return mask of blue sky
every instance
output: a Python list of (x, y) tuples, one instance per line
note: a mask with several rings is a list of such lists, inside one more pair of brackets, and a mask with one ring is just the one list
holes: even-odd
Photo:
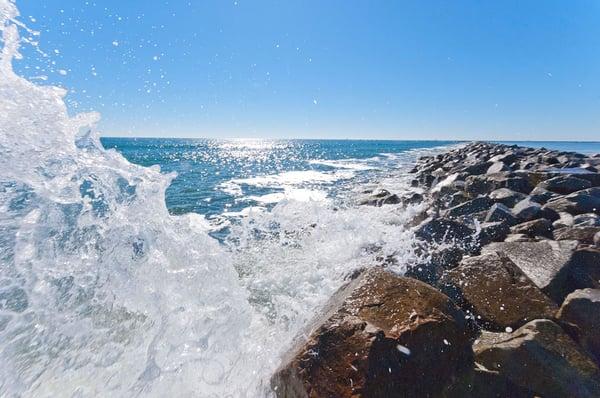
[(99, 128), (103, 135), (221, 137), (289, 137), (322, 138), (562, 140), (600, 140), (600, 1), (576, 1), (471, 1), (234, 0), (191, 1), (91, 0), (17, 0), (17, 4), (28, 27), (41, 31), (40, 46), (46, 57), (25, 48), (27, 58), (16, 66), (27, 77), (46, 75), (49, 82), (70, 88), (69, 103), (73, 111), (97, 110), (103, 115)]

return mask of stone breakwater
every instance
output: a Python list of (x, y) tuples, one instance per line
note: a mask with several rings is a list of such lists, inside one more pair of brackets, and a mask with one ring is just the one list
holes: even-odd
[(405, 206), (425, 200), (428, 209), (413, 220), (420, 262), (411, 265), (405, 276), (398, 276), (386, 270), (385, 265), (371, 268), (357, 275), (336, 293), (321, 315), (290, 352), (270, 382), (277, 397), (600, 397), (600, 155), (588, 156), (580, 154), (484, 143), (473, 143), (436, 156), (420, 158), (412, 172), (416, 193), (402, 195), (380, 190), (360, 202), (365, 205)]

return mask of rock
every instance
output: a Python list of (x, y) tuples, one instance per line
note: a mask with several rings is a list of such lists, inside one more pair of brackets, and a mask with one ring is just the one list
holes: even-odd
[(551, 200), (543, 207), (546, 209), (551, 209), (557, 212), (567, 212), (574, 215), (588, 213), (593, 213), (600, 214), (600, 188), (590, 188)]
[(481, 228), (480, 235), (480, 241), (481, 245), (485, 245), (494, 242), (500, 242), (505, 240), (510, 231), (510, 225), (506, 222), (483, 222), (480, 227)]
[(485, 222), (505, 222), (513, 226), (516, 222), (516, 218), (512, 214), (511, 210), (506, 206), (500, 203), (495, 203), (489, 210), (486, 215)]
[(505, 239), (504, 242), (529, 242), (534, 241), (534, 239), (524, 234), (508, 234)]
[(594, 237), (594, 245), (600, 248), (600, 233), (597, 233)]
[(538, 184), (538, 186), (552, 192), (565, 195), (578, 191), (589, 188), (591, 188), (591, 184), (589, 181), (582, 179), (569, 175), (565, 175), (548, 179)]
[(482, 248), (482, 254), (493, 252), (499, 252), (509, 257), (534, 284), (557, 303), (561, 303), (568, 294), (576, 289), (600, 287), (600, 251), (593, 249), (577, 249), (578, 242), (566, 240), (562, 241), (554, 241), (546, 240), (539, 242), (508, 242), (492, 243)]
[(484, 332), (474, 346), (476, 361), (487, 369), (497, 371), (516, 385), (530, 390), (537, 395), (545, 397), (567, 397), (590, 398), (600, 396), (600, 371), (593, 361), (585, 355), (571, 338), (556, 324), (549, 320), (535, 320), (525, 325), (512, 333), (496, 333)]
[(429, 286), (413, 279), (397, 276), (381, 269), (370, 269), (339, 291), (332, 300), (324, 318), (317, 320), (317, 326), (307, 340), (291, 351), (270, 381), (277, 397), (410, 397), (437, 396), (473, 365), (470, 343), (472, 336), (462, 312), (452, 304), (448, 297)]
[(470, 244), (475, 238), (475, 231), (469, 228), (463, 224), (453, 220), (441, 218), (436, 218), (426, 221), (419, 227), (415, 233), (416, 237), (428, 242), (434, 242), (439, 244), (444, 243), (455, 243), (459, 244), (464, 242)]
[(367, 197), (360, 200), (358, 205), (366, 205), (375, 206), (379, 207), (386, 204), (397, 204), (401, 203), (401, 199), (395, 194), (393, 194), (388, 191), (384, 189), (381, 189), (376, 191), (372, 194)]
[(530, 199), (537, 203), (544, 204), (548, 201), (557, 197), (559, 196), (543, 188), (538, 186), (531, 191), (530, 195)]
[(600, 231), (600, 227), (566, 227), (555, 230), (553, 234), (555, 240), (576, 240), (581, 243), (588, 244), (594, 244), (594, 236)]
[(505, 163), (501, 162), (497, 161), (499, 162), (495, 162), (491, 163), (491, 164), (487, 170), (487, 174), (493, 174), (505, 171), (509, 171), (510, 169)]
[(553, 225), (554, 229), (558, 229), (564, 227), (569, 227), (573, 225), (574, 223), (574, 218), (571, 214), (564, 212), (560, 212), (562, 213), (558, 213), (559, 217), (560, 218), (553, 222)]
[(454, 207), (447, 210), (446, 216), (454, 218), (466, 215), (483, 211), (489, 209), (494, 203), (490, 198), (486, 197), (479, 197)]
[(502, 186), (517, 192), (528, 194), (532, 191), (533, 187), (525, 178), (519, 177), (512, 177), (505, 180), (504, 184)]
[(460, 191), (452, 194), (449, 199), (447, 205), (447, 207), (454, 207), (466, 202), (471, 199), (465, 194), (467, 193)]
[(582, 289), (574, 292), (568, 295), (557, 314), (557, 318), (570, 334), (594, 359), (598, 365), (600, 362), (600, 323), (600, 290), (596, 289)]
[(522, 223), (511, 227), (511, 233), (516, 234), (524, 234), (530, 237), (534, 237), (541, 236), (551, 238), (552, 234), (553, 227), (551, 222), (544, 218), (538, 219)]
[(506, 206), (511, 208), (517, 203), (522, 200), (526, 198), (526, 195), (518, 192), (513, 191), (507, 188), (500, 188), (493, 191), (489, 194), (490, 199), (491, 199)]
[(524, 221), (528, 221), (542, 216), (542, 206), (538, 203), (526, 198), (515, 205), (512, 210), (512, 214), (519, 220)]
[(479, 316), (487, 329), (503, 331), (508, 327), (516, 328), (533, 319), (542, 318), (552, 319), (557, 309), (556, 305), (529, 280), (525, 275), (509, 258), (500, 256), (496, 253), (490, 253), (481, 256), (465, 258), (458, 267), (447, 272), (443, 279), (450, 288), (447, 293), (453, 292), (449, 297), (455, 297), (466, 305), (470, 311)]
[(493, 164), (490, 162), (480, 162), (466, 167), (461, 171), (469, 175), (480, 175), (486, 173), (491, 166)]
[(596, 226), (600, 227), (600, 216), (597, 215), (593, 213), (585, 213), (587, 214), (582, 214), (572, 217), (573, 221), (572, 225), (581, 227), (586, 226), (590, 226), (594, 227)]
[(530, 398), (534, 395), (528, 390), (517, 386), (504, 377), (498, 372), (476, 367), (464, 375), (459, 381), (444, 392), (442, 398)]

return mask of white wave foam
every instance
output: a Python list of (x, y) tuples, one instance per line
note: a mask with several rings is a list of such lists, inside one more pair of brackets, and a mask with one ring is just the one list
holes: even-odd
[(312, 164), (321, 165), (337, 168), (359, 171), (375, 170), (379, 169), (373, 165), (368, 164), (369, 161), (374, 161), (379, 159), (372, 159), (358, 160), (360, 159), (337, 160), (312, 160), (308, 163)]
[(297, 189), (287, 187), (284, 192), (279, 192), (258, 196), (248, 196), (246, 199), (265, 204), (276, 203), (286, 200), (293, 200), (302, 202), (311, 201), (325, 201), (327, 197), (327, 193), (323, 191), (306, 189)]
[(308, 170), (304, 171), (290, 171), (272, 175), (259, 176), (248, 178), (231, 180), (231, 182), (240, 185), (250, 185), (260, 187), (283, 187), (292, 185), (309, 184), (307, 183), (314, 184), (332, 183), (340, 180), (353, 178), (354, 174), (352, 171), (347, 170), (343, 170), (330, 173), (321, 172), (313, 170)]

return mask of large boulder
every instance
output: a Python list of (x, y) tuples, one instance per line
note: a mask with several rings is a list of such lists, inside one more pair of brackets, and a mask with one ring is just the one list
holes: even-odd
[(395, 275), (381, 269), (371, 269), (343, 288), (333, 297), (325, 316), (316, 321), (316, 327), (306, 341), (299, 341), (299, 346), (291, 351), (270, 381), (277, 397), (429, 397), (440, 396), (441, 392), (473, 366), (471, 344), (473, 336), (465, 320), (465, 315), (443, 294), (420, 281)]
[(485, 222), (505, 222), (510, 225), (514, 225), (516, 223), (516, 219), (513, 215), (511, 211), (508, 207), (501, 203), (495, 203), (488, 211), (486, 215)]
[(578, 191), (589, 188), (593, 185), (588, 181), (584, 179), (581, 179), (571, 175), (565, 175), (563, 176), (558, 176), (541, 182), (538, 186), (552, 192), (565, 195)]
[(444, 281), (446, 292), (464, 305), (481, 320), (486, 329), (503, 331), (508, 327), (516, 328), (533, 319), (544, 318), (552, 319), (557, 309), (556, 304), (536, 287), (529, 279), (509, 258), (500, 256), (496, 253), (490, 253), (481, 256), (465, 258), (458, 267), (448, 271), (444, 277)]
[(600, 396), (600, 371), (596, 365), (558, 325), (549, 320), (536, 320), (529, 323), (512, 333), (499, 333), (483, 332), (474, 345), (474, 350), (476, 357), (476, 362), (488, 369), (497, 371), (513, 383), (527, 389), (544, 398), (562, 398), (566, 397), (591, 398), (596, 398)]
[(553, 234), (555, 240), (576, 240), (582, 243), (587, 244), (594, 244), (594, 237), (596, 233), (600, 232), (600, 227), (584, 227), (566, 227), (555, 230)]
[(500, 188), (493, 191), (489, 194), (490, 199), (491, 199), (506, 206), (511, 208), (517, 203), (522, 200), (526, 198), (526, 195), (518, 192), (516, 192), (507, 188)]
[(564, 326), (580, 345), (590, 353), (597, 363), (600, 364), (600, 290), (596, 289), (582, 289), (569, 294), (562, 305), (556, 317)]
[(553, 227), (551, 222), (544, 218), (541, 218), (525, 222), (511, 227), (511, 234), (524, 234), (530, 237), (545, 237), (552, 238), (552, 233)]
[(446, 215), (447, 217), (454, 218), (483, 211), (487, 211), (493, 204), (494, 206), (494, 201), (487, 197), (482, 196), (471, 200), (454, 207), (447, 210)]
[(600, 287), (600, 251), (593, 249), (577, 249), (579, 242), (570, 240), (558, 241), (545, 240), (538, 242), (504, 242), (492, 243), (482, 248), (482, 254), (493, 252), (502, 253), (511, 259), (533, 282), (539, 288), (556, 302), (561, 303), (568, 294), (576, 289)]
[(600, 214), (600, 188), (589, 188), (564, 196), (551, 200), (543, 206), (546, 209), (550, 209), (557, 212), (567, 212), (574, 215), (588, 213), (593, 213)]
[(550, 200), (558, 197), (560, 195), (558, 195), (543, 188), (538, 186), (532, 190), (529, 196), (531, 200), (538, 203), (543, 204), (547, 203)]
[(359, 205), (364, 205), (375, 206), (379, 207), (383, 205), (390, 204), (397, 204), (401, 203), (401, 198), (397, 195), (390, 192), (384, 189), (378, 189), (372, 193), (368, 196), (359, 200)]
[(515, 205), (512, 210), (514, 217), (521, 221), (529, 221), (538, 218), (542, 217), (542, 207), (539, 203), (535, 202), (528, 198), (526, 198)]

